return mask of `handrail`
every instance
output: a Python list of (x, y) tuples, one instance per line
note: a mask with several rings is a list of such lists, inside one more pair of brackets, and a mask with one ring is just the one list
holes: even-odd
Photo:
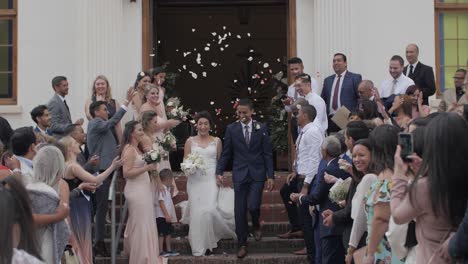
[(111, 183), (109, 193), (109, 200), (111, 200), (111, 263), (114, 264), (116, 263), (117, 251), (118, 243), (118, 239), (120, 239), (123, 227), (123, 222), (125, 219), (127, 211), (127, 201), (125, 201), (124, 205), (121, 209), (120, 214), (121, 217), (117, 231), (117, 233), (115, 232), (116, 228), (116, 203), (115, 199), (116, 195), (116, 180), (119, 174), (116, 170), (113, 174), (112, 182)]

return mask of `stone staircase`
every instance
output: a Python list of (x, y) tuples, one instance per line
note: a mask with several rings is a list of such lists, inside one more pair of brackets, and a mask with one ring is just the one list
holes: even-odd
[[(275, 189), (270, 192), (264, 190), (261, 211), (261, 221), (263, 237), (261, 241), (255, 241), (251, 236), (248, 241), (248, 256), (242, 260), (238, 260), (236, 256), (237, 250), (237, 240), (221, 240), (218, 244), (218, 248), (214, 250), (214, 254), (206, 257), (196, 257), (192, 256), (190, 246), (187, 238), (189, 226), (180, 224), (175, 225), (172, 242), (173, 250), (180, 252), (181, 256), (167, 258), (167, 263), (171, 264), (194, 263), (206, 264), (217, 263), (232, 263), (261, 264), (276, 263), (287, 264), (292, 263), (296, 264), (307, 263), (306, 257), (294, 255), (290, 253), (304, 247), (304, 241), (301, 239), (280, 239), (275, 236), (288, 230), (287, 215), (280, 197), (279, 190), (284, 183), (287, 175), (285, 172), (276, 172)], [(187, 200), (186, 187), (187, 177), (180, 175), (176, 175), (176, 183), (180, 193), (174, 199), (174, 204)], [(123, 179), (118, 179), (116, 183), (116, 201), (117, 207), (116, 214), (119, 222), (120, 217), (120, 208), (125, 198), (123, 194), (124, 183)], [(111, 247), (111, 227), (108, 223), (106, 226), (106, 245), (109, 251)], [(111, 263), (111, 258), (96, 257), (96, 263), (100, 264)], [(232, 187), (232, 179), (230, 174), (226, 174), (224, 185)], [(118, 255), (117, 260), (119, 264), (128, 263), (128, 258)], [(122, 250), (124, 238), (120, 237), (118, 243), (118, 253)], [(181, 215), (180, 208), (176, 207), (176, 212), (179, 219)]]

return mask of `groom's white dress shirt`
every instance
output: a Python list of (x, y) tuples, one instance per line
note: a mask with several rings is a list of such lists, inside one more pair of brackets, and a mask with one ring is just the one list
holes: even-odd
[(300, 133), (296, 142), (296, 157), (294, 166), (297, 174), (305, 176), (304, 182), (310, 184), (317, 172), (319, 164), (322, 158), (320, 150), (322, 143), (324, 139), (324, 132), (317, 126), (312, 122), (303, 127)]

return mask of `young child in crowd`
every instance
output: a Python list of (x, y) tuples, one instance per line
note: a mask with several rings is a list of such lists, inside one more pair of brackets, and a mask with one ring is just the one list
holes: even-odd
[[(164, 189), (164, 193), (159, 193), (158, 202), (156, 209), (156, 219), (157, 227), (159, 235), (159, 247), (161, 251), (160, 255), (164, 257), (174, 256), (178, 256), (180, 254), (172, 250), (171, 245), (171, 235), (173, 232), (172, 220), (176, 217), (171, 215), (172, 210), (174, 206), (172, 200), (172, 191), (173, 174), (170, 169), (162, 169), (159, 174)], [(166, 251), (164, 251), (164, 243), (165, 241)]]

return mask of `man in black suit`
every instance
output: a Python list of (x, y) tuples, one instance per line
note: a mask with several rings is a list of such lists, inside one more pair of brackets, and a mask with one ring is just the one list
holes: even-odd
[(406, 48), (406, 58), (409, 64), (405, 66), (403, 73), (408, 77), (414, 81), (416, 85), (422, 89), (423, 95), (423, 104), (428, 105), (428, 97), (434, 94), (436, 90), (434, 74), (432, 67), (425, 65), (418, 61), (419, 49), (416, 44), (409, 44)]
[(336, 53), (333, 58), (333, 67), (335, 74), (331, 75), (324, 79), (323, 87), (321, 95), (327, 106), (328, 122), (328, 132), (337, 132), (341, 130), (331, 119), (337, 111), (339, 107), (344, 106), (350, 111), (355, 110), (357, 106), (359, 97), (358, 86), (362, 79), (361, 74), (352, 73), (347, 70), (347, 57), (341, 53)]

